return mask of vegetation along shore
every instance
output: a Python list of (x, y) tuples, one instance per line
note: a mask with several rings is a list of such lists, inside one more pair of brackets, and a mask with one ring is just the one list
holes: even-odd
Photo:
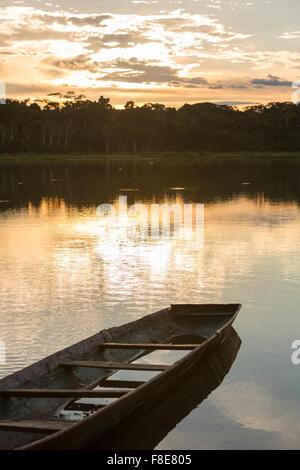
[(157, 103), (150, 103), (137, 107), (132, 101), (128, 101), (123, 109), (116, 109), (110, 104), (110, 100), (101, 96), (96, 102), (71, 94), (64, 97), (58, 96), (56, 100), (50, 99), (40, 102), (9, 100), (0, 106), (0, 159), (7, 159), (9, 155), (21, 155), (21, 159), (54, 155), (60, 155), (60, 158), (78, 158), (83, 155), (110, 155), (138, 154), (142, 156), (152, 154), (157, 155), (163, 153), (170, 156), (177, 156), (183, 152), (200, 155), (229, 154), (234, 153), (238, 156), (298, 156), (300, 152), (300, 105), (289, 103), (275, 103), (247, 107), (242, 110), (228, 105), (218, 105), (210, 103), (186, 104), (177, 109)]

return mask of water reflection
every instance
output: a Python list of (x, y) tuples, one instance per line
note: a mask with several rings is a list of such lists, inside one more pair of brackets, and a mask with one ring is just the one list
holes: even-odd
[[(7, 354), (15, 354), (17, 348), (22, 358), (24, 348), (29, 353), (28, 344), (37, 350), (31, 359), (39, 358), (41, 351), (45, 353), (68, 344), (102, 327), (110, 326), (150, 312), (154, 309), (173, 302), (222, 301), (230, 283), (232, 288), (238, 283), (248, 282), (248, 303), (253, 298), (259, 277), (259, 270), (263, 268), (267, 260), (275, 265), (277, 274), (290, 281), (298, 279), (300, 231), (299, 206), (295, 203), (288, 204), (257, 201), (242, 196), (231, 201), (205, 204), (205, 244), (189, 241), (173, 233), (169, 236), (138, 238), (128, 236), (127, 224), (111, 225), (103, 229), (96, 214), (96, 206), (77, 208), (69, 205), (58, 197), (51, 199), (43, 198), (39, 206), (35, 206), (30, 203), (21, 209), (8, 211), (2, 214), (0, 240), (2, 318), (4, 322), (2, 337), (9, 342)], [(22, 364), (23, 359), (17, 359), (21, 362), (9, 361), (4, 374)], [(161, 202), (173, 204), (175, 199), (168, 199), (167, 194)], [(183, 205), (184, 201), (178, 194), (174, 202)], [(78, 329), (77, 320), (83, 327), (84, 333)], [(19, 341), (11, 334), (14, 329), (16, 335), (20, 335)]]
[[(233, 367), (221, 387), (179, 424), (160, 444), (161, 448), (220, 448), (271, 447), (295, 448), (300, 446), (299, 435), (295, 421), (300, 411), (298, 393), (300, 383), (299, 369), (290, 362), (290, 345), (299, 336), (300, 270), (300, 178), (297, 164), (263, 164), (207, 166), (175, 169), (167, 165), (163, 168), (148, 163), (132, 165), (117, 162), (108, 168), (107, 164), (77, 166), (2, 168), (0, 175), (0, 201), (0, 216), (0, 339), (6, 343), (7, 362), (0, 370), (3, 376), (90, 335), (103, 328), (118, 325), (152, 312), (172, 303), (240, 302), (244, 307), (235, 325), (244, 345)], [(103, 202), (115, 203), (120, 194), (128, 196), (128, 203), (205, 204), (205, 245), (175, 235), (143, 238), (128, 237), (126, 225), (102, 231), (96, 214), (97, 206)], [(272, 409), (265, 406), (269, 399), (274, 403), (283, 425), (271, 419)]]

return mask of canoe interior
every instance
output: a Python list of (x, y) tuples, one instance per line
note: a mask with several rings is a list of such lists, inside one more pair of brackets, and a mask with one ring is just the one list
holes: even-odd
[[(191, 351), (175, 351), (131, 349), (101, 348), (99, 344), (107, 342), (136, 343), (202, 344), (219, 330), (234, 319), (240, 307), (239, 303), (228, 305), (187, 305), (173, 306), (122, 326), (101, 331), (95, 335), (72, 346), (56, 353), (12, 375), (0, 380), (0, 391), (14, 389), (90, 389), (109, 390), (100, 384), (108, 378), (119, 382), (146, 382), (154, 376), (165, 372), (155, 371), (119, 371), (101, 368), (77, 367), (65, 367), (60, 364), (70, 361), (117, 362), (129, 362), (136, 361), (140, 364), (161, 364), (172, 365)], [(62, 423), (69, 421), (71, 427), (73, 422), (83, 419), (111, 404), (116, 398), (96, 398), (72, 399), (64, 397), (41, 398), (37, 397), (0, 397), (0, 420), (27, 420), (51, 422), (58, 420)], [(45, 434), (0, 429), (0, 449), (9, 449), (18, 448), (43, 438)], [(130, 391), (136, 387), (127, 387)]]
[[(141, 409), (136, 413), (131, 415), (126, 424), (122, 423), (119, 432), (108, 432), (101, 436), (101, 439), (95, 441), (85, 448), (89, 450), (153, 450), (173, 428), (206, 399), (210, 394), (214, 390), (220, 385), (230, 370), (235, 360), (241, 345), (241, 341), (235, 330), (231, 327), (223, 341), (220, 342), (209, 357), (209, 360), (200, 367), (186, 380), (173, 390), (155, 407), (144, 413)], [(126, 426), (126, 433), (122, 432)]]

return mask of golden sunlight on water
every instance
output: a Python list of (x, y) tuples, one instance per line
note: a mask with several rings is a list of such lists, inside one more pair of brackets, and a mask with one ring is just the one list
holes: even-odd
[[(100, 328), (120, 323), (176, 301), (197, 302), (213, 300), (223, 301), (229, 283), (250, 281), (254, 277), (263, 257), (268, 256), (271, 262), (276, 260), (282, 276), (292, 281), (298, 277), (300, 232), (299, 207), (295, 204), (277, 204), (240, 198), (232, 201), (205, 205), (205, 240), (203, 248), (201, 241), (178, 237), (174, 234), (152, 238), (135, 238), (128, 230), (129, 218), (115, 219), (104, 227), (96, 213), (96, 207), (83, 208), (67, 207), (64, 201), (57, 198), (43, 200), (38, 207), (29, 206), (18, 211), (9, 211), (1, 216), (1, 241), (0, 245), (2, 314), (10, 332), (3, 328), (5, 339), (12, 340), (11, 329), (19, 331), (19, 322), (24, 322), (29, 330), (24, 340), (33, 347), (30, 360), (49, 350), (49, 334), (57, 335), (51, 349), (68, 344)], [(9, 370), (14, 369), (15, 365), (13, 361), (7, 365)], [(175, 202), (183, 205), (183, 201), (178, 197)], [(45, 335), (50, 321), (53, 325)], [(63, 317), (59, 314), (60, 309), (64, 309)], [(20, 344), (24, 352), (26, 347)]]
[[(281, 202), (273, 203), (260, 197), (256, 199), (241, 196), (234, 199), (207, 203), (204, 209), (204, 241), (194, 236), (195, 224), (186, 230), (181, 226), (167, 234), (159, 232), (158, 236), (144, 236), (132, 230), (135, 218), (123, 216), (119, 221), (113, 218), (103, 220), (96, 215), (97, 206), (79, 207), (66, 204), (61, 198), (44, 198), (38, 206), (30, 204), (20, 209), (8, 210), (0, 213), (0, 252), (1, 340), (6, 342), (7, 362), (1, 369), (2, 377), (53, 352), (88, 336), (103, 328), (124, 323), (174, 303), (241, 302), (244, 306), (235, 327), (243, 341), (243, 347), (231, 373), (231, 382), (217, 392), (161, 442), (160, 448), (184, 448), (188, 441), (190, 448), (213, 447), (215, 439), (205, 424), (213, 416), (220, 429), (228, 429), (232, 436), (244, 435), (246, 440), (265, 442), (271, 447), (279, 442), (282, 447), (294, 447), (300, 442), (293, 432), (285, 433), (290, 421), (295, 426), (294, 416), (300, 416), (300, 405), (293, 406), (294, 413), (282, 413), (281, 426), (271, 417), (273, 408), (265, 408), (264, 403), (269, 400), (280, 406), (283, 402), (282, 395), (289, 389), (289, 398), (282, 409), (295, 402), (295, 367), (290, 364), (290, 345), (300, 331), (296, 330), (299, 323), (298, 306), (300, 302), (299, 285), (300, 261), (300, 210), (298, 204)], [(190, 202), (183, 199), (181, 193), (175, 197), (148, 201), (145, 207), (149, 209), (151, 203), (183, 204)], [(203, 441), (199, 442), (193, 421), (195, 413), (202, 422), (201, 429)], [(261, 398), (255, 407), (244, 406), (253, 394)], [(229, 447), (222, 437), (218, 437), (219, 446)], [(142, 228), (150, 221), (138, 219)], [(253, 430), (263, 434), (252, 436)], [(259, 402), (265, 413), (260, 413)], [(117, 210), (117, 199), (113, 205)]]

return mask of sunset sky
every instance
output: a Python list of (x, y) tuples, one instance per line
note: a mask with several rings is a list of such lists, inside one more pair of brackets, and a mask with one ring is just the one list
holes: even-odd
[(51, 93), (72, 90), (79, 94), (84, 93), (90, 100), (102, 95), (109, 96), (113, 105), (120, 106), (130, 99), (139, 105), (148, 102), (160, 102), (172, 106), (204, 101), (233, 104), (251, 104), (275, 101), (292, 101), (292, 82), (300, 79), (300, 28), (299, 24), (300, 0), (253, 0), (248, 2), (240, 0), (99, 0), (66, 0), (62, 2), (46, 3), (39, 0), (19, 0), (14, 2), (0, 1), (0, 80), (6, 83), (7, 96), (11, 98), (42, 98)]

